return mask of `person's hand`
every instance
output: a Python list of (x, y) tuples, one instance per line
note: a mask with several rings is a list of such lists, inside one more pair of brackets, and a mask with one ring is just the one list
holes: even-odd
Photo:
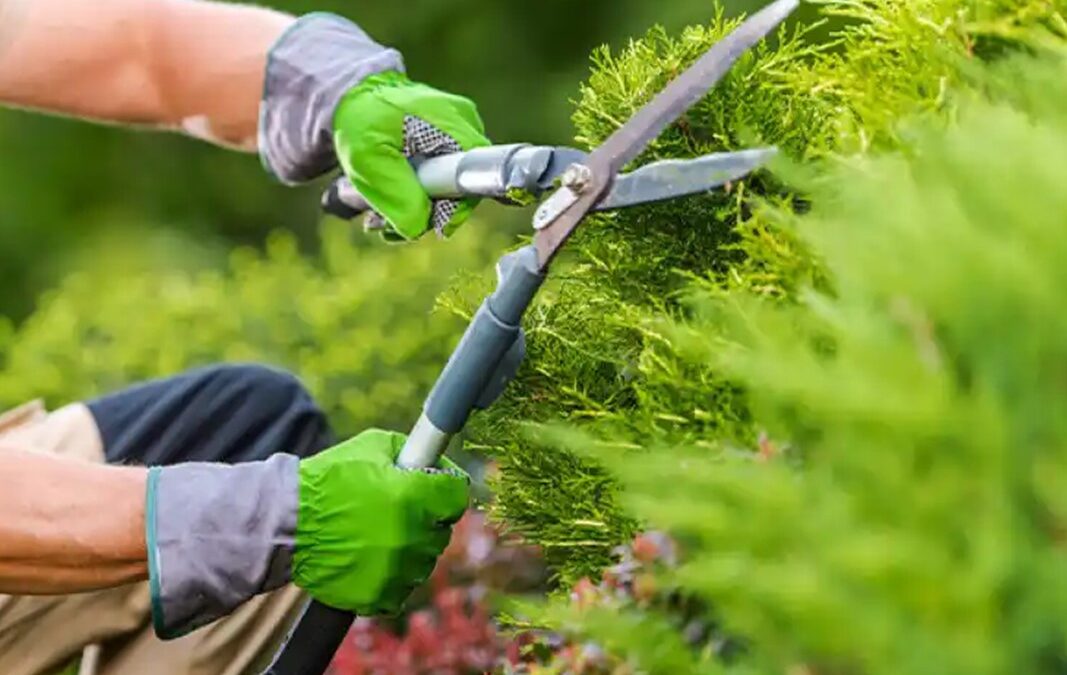
[(397, 613), (412, 590), (428, 577), (449, 540), (451, 529), (469, 504), (469, 476), (446, 459), (440, 469), (405, 470), (393, 464), (406, 438), (401, 434), (371, 429), (352, 439), (306, 459), (280, 453), (265, 461), (240, 464), (189, 463), (149, 469), (145, 513), (153, 624), (157, 635), (165, 639), (176, 638), (227, 614), (257, 594), (270, 591), (292, 581), (325, 605), (365, 614)]
[(428, 579), (437, 559), (449, 542), (452, 526), (463, 515), (469, 501), (468, 476), (445, 458), (441, 469), (409, 470), (396, 467), (394, 462), (406, 438), (401, 434), (378, 430), (369, 430), (348, 441), (301, 462), (299, 472), (299, 509), (292, 577), (295, 584), (326, 605), (367, 615), (397, 613), (413, 589)]
[(426, 157), (488, 145), (483, 124), (472, 101), (412, 81), (405, 75), (401, 54), (375, 42), (355, 24), (337, 15), (318, 13), (302, 17), (276, 42), (268, 56), (259, 129), (259, 151), (265, 167), (282, 182), (295, 184), (314, 179), (340, 166), (352, 184), (373, 208), (377, 224), (390, 239), (411, 240), (434, 228), (442, 237), (450, 234), (472, 213), (476, 200), (443, 200), (431, 203), (407, 160), (416, 154)]
[(430, 157), (490, 145), (474, 102), (460, 96), (443, 92), (410, 80), (404, 74), (393, 71), (368, 77), (343, 96), (333, 120), (334, 146), (345, 174), (391, 232), (404, 239), (415, 239), (431, 228), (446, 238), (468, 218), (477, 204), (476, 199), (430, 201), (408, 160), (412, 156)]

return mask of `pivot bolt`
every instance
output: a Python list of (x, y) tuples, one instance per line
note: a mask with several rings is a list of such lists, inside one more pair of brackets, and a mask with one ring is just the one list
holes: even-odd
[(561, 185), (568, 188), (574, 192), (580, 194), (586, 191), (591, 184), (593, 176), (592, 171), (588, 166), (578, 163), (569, 165), (560, 177)]

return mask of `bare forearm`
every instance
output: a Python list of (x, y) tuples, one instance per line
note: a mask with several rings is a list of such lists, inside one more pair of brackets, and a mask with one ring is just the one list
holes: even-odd
[(294, 20), (288, 15), (259, 7), (192, 0), (3, 0), (3, 19), (7, 24), (0, 36), (0, 102), (90, 119), (180, 129), (215, 142), (254, 150), (266, 57), (272, 44)]
[(147, 579), (144, 515), (146, 470), (138, 468), (112, 467), (5, 448), (0, 450), (0, 556), (0, 593), (19, 594), (50, 594), (86, 591)]

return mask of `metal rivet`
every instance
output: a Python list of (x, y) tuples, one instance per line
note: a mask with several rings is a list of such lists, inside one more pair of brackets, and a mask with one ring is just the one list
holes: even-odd
[(562, 185), (569, 188), (575, 192), (580, 194), (586, 191), (591, 183), (593, 176), (592, 171), (587, 165), (576, 163), (567, 167), (560, 178)]

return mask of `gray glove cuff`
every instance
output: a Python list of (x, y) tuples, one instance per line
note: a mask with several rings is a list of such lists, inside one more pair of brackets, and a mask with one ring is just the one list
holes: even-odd
[(315, 13), (300, 18), (277, 41), (269, 53), (260, 115), (258, 144), (264, 167), (282, 182), (291, 185), (312, 179), (335, 168), (337, 164), (332, 143), (332, 120), (339, 101), (346, 92), (368, 76), (390, 70), (403, 71), (404, 67), (400, 53), (377, 43), (355, 24), (345, 18), (327, 13)]
[(281, 453), (265, 461), (235, 465), (191, 463), (149, 470), (146, 506), (146, 527), (153, 626), (159, 638), (174, 639), (229, 613), (256, 594), (272, 590), (289, 582), (297, 522), (299, 481), (299, 458)]

